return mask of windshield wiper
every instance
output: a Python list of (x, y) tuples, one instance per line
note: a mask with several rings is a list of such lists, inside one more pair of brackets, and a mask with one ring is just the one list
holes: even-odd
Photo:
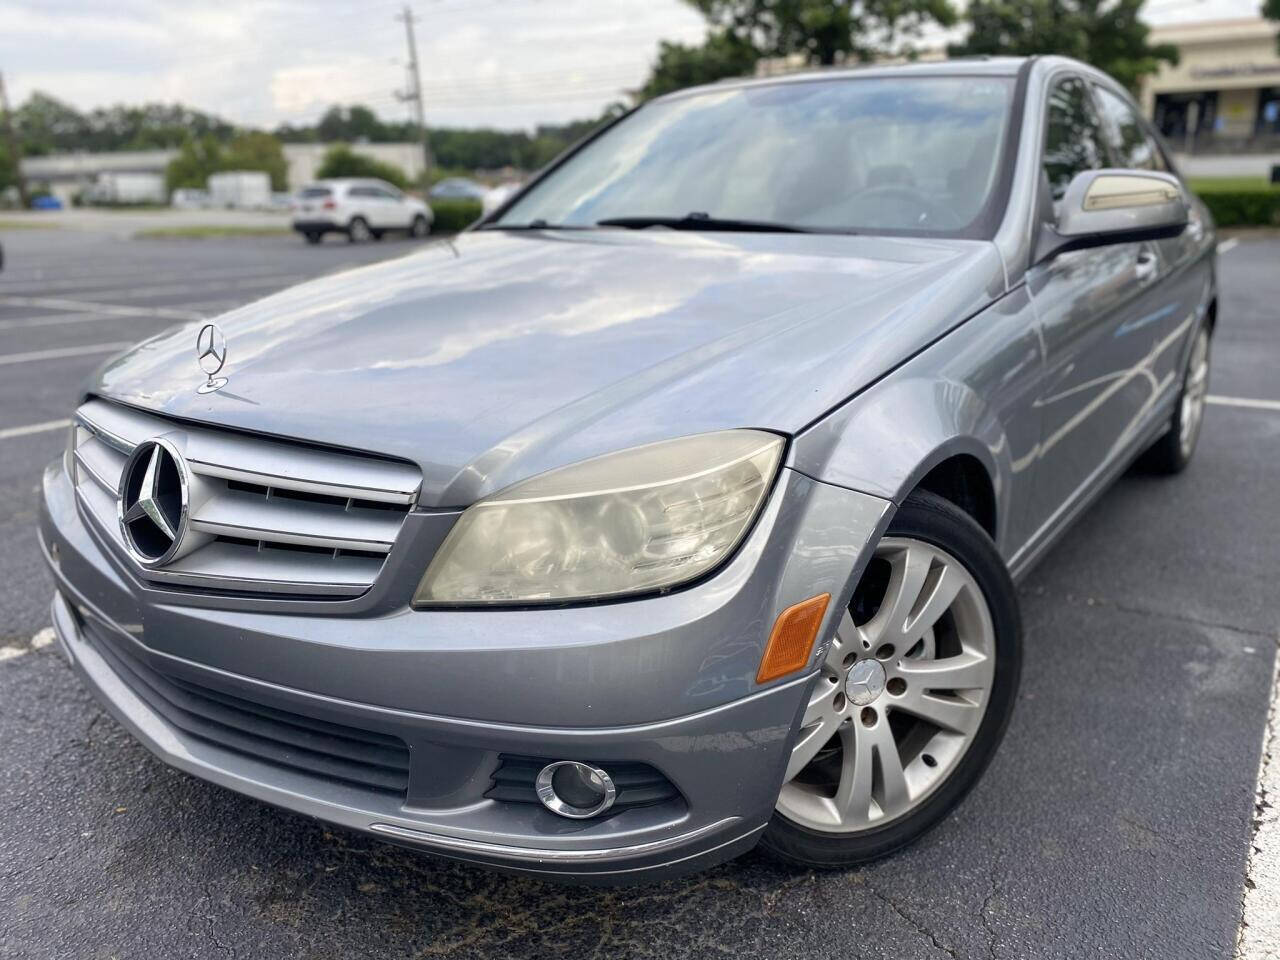
[(658, 226), (679, 230), (705, 231), (790, 233), (801, 233), (816, 232), (803, 227), (776, 222), (719, 218), (713, 217), (703, 212), (692, 212), (682, 217), (652, 216), (632, 216), (608, 218), (597, 221), (597, 226), (612, 226), (633, 229), (641, 229)]

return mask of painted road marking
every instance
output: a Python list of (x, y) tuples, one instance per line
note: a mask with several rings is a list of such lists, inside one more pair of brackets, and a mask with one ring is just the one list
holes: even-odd
[(65, 428), (69, 426), (71, 421), (67, 419), (60, 419), (22, 426), (0, 429), (0, 440), (47, 432)]
[(1206, 402), (1210, 404), (1273, 411), (1280, 411), (1280, 401), (1248, 398), (1233, 397), (1218, 395), (1207, 395)]
[(27, 646), (16, 646), (12, 645), (0, 646), (0, 662), (3, 662), (16, 659), (51, 645), (55, 639), (55, 634), (52, 627), (46, 627), (39, 631), (30, 638)]
[(1239, 960), (1270, 960), (1280, 955), (1280, 650), (1273, 667), (1272, 699), (1264, 733), (1255, 799), (1254, 834), (1251, 842), (1236, 955)]
[(110, 314), (92, 311), (80, 311), (29, 316), (9, 319), (0, 319), (0, 331), (11, 329), (49, 326), (98, 321), (120, 317), (134, 319), (176, 320), (180, 322), (202, 319), (209, 315), (228, 311), (250, 302), (254, 299), (251, 295), (250, 299), (224, 299), (167, 305), (159, 314), (179, 312), (190, 316), (158, 315), (154, 308), (142, 307), (120, 307)]
[(1237, 246), (1239, 242), (1238, 238), (1233, 237), (1223, 241), (1218, 244), (1217, 249), (1218, 254), (1224, 254), (1229, 252)]
[(0, 296), (0, 306), (21, 306), (69, 311), (91, 312), (117, 316), (139, 316), (158, 317), (183, 320), (203, 320), (203, 316), (192, 311), (165, 307), (144, 307), (115, 304), (108, 304), (74, 299)]
[(85, 345), (5, 355), (0, 355), (0, 366), (26, 362), (113, 352), (131, 346), (134, 341), (117, 342)]
[(198, 290), (234, 290), (264, 288), (283, 289), (312, 278), (309, 274), (291, 273), (277, 274), (248, 279), (182, 281), (146, 286), (130, 286), (75, 290), (73, 296), (91, 298), (102, 296), (120, 296), (127, 299), (165, 296), (176, 294), (194, 293)]
[(167, 269), (138, 272), (120, 270), (86, 276), (70, 277), (58, 275), (40, 278), (12, 278), (0, 279), (0, 291), (17, 295), (31, 294), (39, 295), (65, 291), (75, 291), (80, 288), (111, 287), (127, 288), (142, 279), (154, 283), (158, 274), (192, 282), (227, 280), (243, 280), (281, 274), (280, 266), (264, 265), (231, 270), (222, 269), (187, 271)]
[(38, 326), (48, 326), (79, 322), (108, 319), (105, 315), (89, 312), (74, 312), (70, 313), (50, 314), (40, 316), (32, 316), (12, 319), (0, 320), (0, 330), (14, 329)]

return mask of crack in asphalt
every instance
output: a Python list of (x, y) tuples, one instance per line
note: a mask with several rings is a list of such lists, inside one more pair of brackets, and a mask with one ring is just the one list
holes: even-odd
[(991, 909), (999, 894), (998, 874), (994, 859), (990, 876), (990, 890), (984, 899), (979, 912), (979, 920), (987, 936), (987, 946), (989, 960), (996, 960), (999, 935), (991, 920)]
[(912, 926), (916, 931), (929, 940), (933, 947), (944, 953), (953, 960), (959, 960), (956, 951), (942, 943), (935, 933), (908, 913), (894, 900), (881, 892), (863, 878), (862, 883), (871, 894), (886, 905), (896, 914)]

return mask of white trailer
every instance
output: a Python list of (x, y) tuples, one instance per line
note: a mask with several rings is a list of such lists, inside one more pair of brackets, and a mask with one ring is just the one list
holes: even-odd
[(125, 204), (162, 203), (167, 200), (163, 175), (158, 173), (138, 172), (103, 172), (98, 174), (89, 194), (91, 200), (97, 202)]
[(209, 176), (207, 182), (211, 205), (217, 207), (248, 209), (269, 207), (271, 199), (271, 184), (269, 174), (261, 171), (227, 171)]

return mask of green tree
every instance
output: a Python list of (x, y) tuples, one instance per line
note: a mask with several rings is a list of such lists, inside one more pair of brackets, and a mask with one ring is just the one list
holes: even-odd
[(702, 46), (694, 46), (664, 41), (660, 43), (658, 57), (645, 84), (637, 93), (643, 99), (647, 99), (690, 86), (713, 82), (722, 78), (749, 75), (762, 55), (751, 43), (734, 32), (722, 30), (711, 34)]
[(407, 178), (403, 170), (399, 167), (353, 151), (347, 145), (339, 144), (331, 148), (326, 154), (317, 170), (317, 178), (362, 177), (382, 179), (402, 188), (407, 187)]
[(200, 137), (189, 137), (182, 145), (177, 156), (170, 161), (166, 168), (166, 189), (170, 192), (179, 188), (206, 188), (209, 175), (223, 169), (223, 153), (222, 148), (215, 136), (208, 133)]
[(280, 141), (270, 134), (257, 131), (247, 131), (234, 136), (221, 158), (221, 170), (253, 170), (267, 172), (270, 176), (273, 190), (282, 191), (287, 189), (287, 165)]
[(1139, 18), (1143, 0), (971, 0), (964, 15), (972, 30), (965, 41), (947, 48), (951, 56), (1059, 54), (1074, 57), (1098, 67), (1132, 90), (1136, 90), (1142, 77), (1157, 71), (1161, 62), (1178, 63), (1178, 49), (1171, 44), (1150, 45), (1148, 28)]
[(883, 55), (912, 53), (912, 46), (900, 42), (900, 38), (918, 38), (927, 25), (951, 26), (957, 17), (949, 0), (686, 0), (706, 17), (714, 30), (721, 31), (756, 49), (764, 56), (803, 55), (809, 63), (827, 65), (849, 61), (869, 61)]
[[(1268, 19), (1276, 21), (1280, 21), (1280, 0), (1264, 0), (1261, 10), (1262, 16)], [(1280, 33), (1277, 36), (1277, 49), (1280, 50)]]

